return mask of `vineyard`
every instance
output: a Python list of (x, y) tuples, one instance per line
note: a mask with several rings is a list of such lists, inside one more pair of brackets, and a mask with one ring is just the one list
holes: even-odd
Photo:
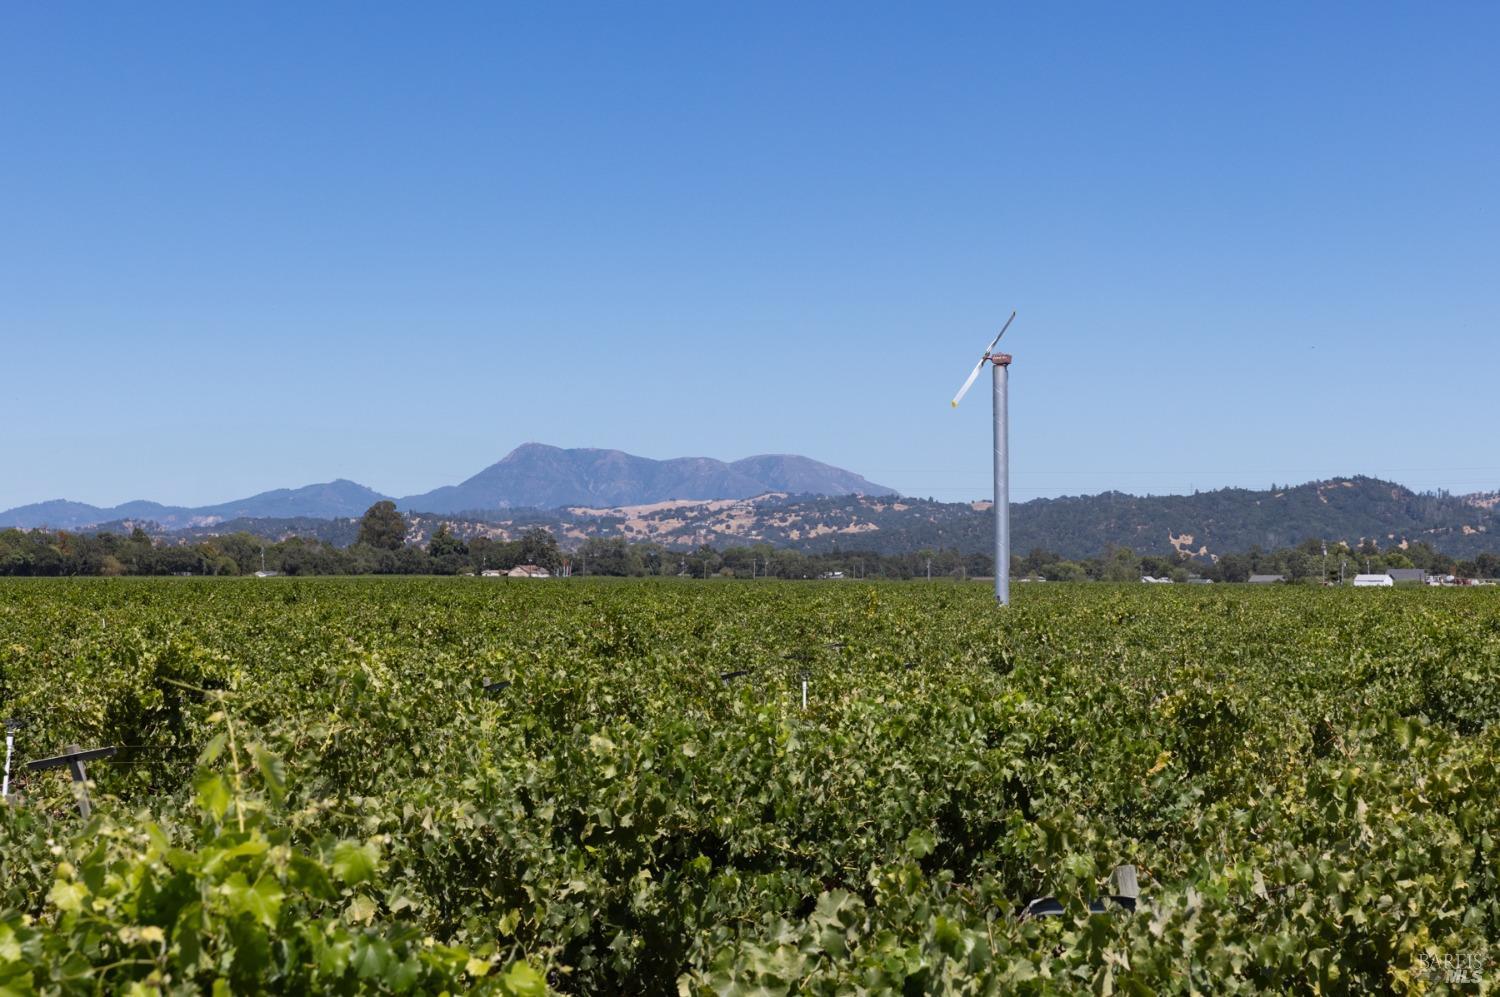
[[(11, 806), (0, 807), (0, 992), (431, 992), (672, 994), (1484, 990), (1500, 975), (1500, 605), (1494, 592), (1093, 585), (1024, 587), (1003, 614), (981, 584), (377, 579), (17, 580), (0, 583), (0, 712), (18, 718)], [(25, 767), (74, 745), (120, 749), (90, 765), (92, 817), (81, 818), (67, 770)], [(1138, 869), (1140, 903), (1089, 912), (1123, 864)], [(1021, 916), (1026, 903), (1047, 896), (1062, 905), (1059, 916)]]

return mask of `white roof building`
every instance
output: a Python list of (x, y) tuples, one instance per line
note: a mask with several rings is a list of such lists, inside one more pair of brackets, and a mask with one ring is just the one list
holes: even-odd
[(1393, 579), (1387, 574), (1357, 574), (1352, 583), (1354, 587), (1392, 587), (1394, 583)]

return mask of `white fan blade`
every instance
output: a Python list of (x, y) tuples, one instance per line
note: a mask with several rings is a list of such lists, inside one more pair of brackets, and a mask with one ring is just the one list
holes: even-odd
[(974, 383), (984, 365), (986, 358), (982, 357), (975, 366), (951, 402), (952, 407), (957, 407), (961, 400)]
[(992, 352), (1015, 318), (1017, 313), (1014, 309), (1010, 317), (1009, 317), (1000, 331), (992, 341), (986, 351), (987, 354)]

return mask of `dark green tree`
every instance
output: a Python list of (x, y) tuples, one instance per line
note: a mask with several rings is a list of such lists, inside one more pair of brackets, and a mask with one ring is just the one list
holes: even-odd
[(434, 558), (441, 558), (453, 556), (462, 557), (467, 553), (467, 549), (463, 541), (452, 534), (447, 524), (443, 524), (431, 537), (428, 548), (429, 555)]
[(556, 539), (548, 530), (538, 527), (526, 531), (520, 539), (520, 563), (536, 565), (553, 571), (561, 564), (561, 555)]
[(597, 575), (624, 576), (642, 575), (646, 572), (640, 553), (620, 538), (590, 538), (581, 545), (578, 552), (580, 566), (586, 561), (589, 573)]
[(357, 543), (385, 550), (397, 550), (404, 546), (407, 528), (405, 521), (392, 501), (385, 500), (376, 503), (369, 508), (361, 519)]
[(1066, 561), (1059, 561), (1045, 566), (1041, 569), (1042, 576), (1050, 582), (1079, 582), (1089, 580), (1083, 565), (1076, 562)]
[(1141, 576), (1141, 564), (1133, 550), (1127, 547), (1114, 547), (1106, 553), (1101, 570), (1101, 581), (1128, 582), (1138, 581)]
[(428, 547), (428, 554), (432, 561), (431, 570), (437, 574), (455, 574), (467, 568), (467, 548), (463, 541), (452, 534), (447, 525), (443, 523), (431, 538)]

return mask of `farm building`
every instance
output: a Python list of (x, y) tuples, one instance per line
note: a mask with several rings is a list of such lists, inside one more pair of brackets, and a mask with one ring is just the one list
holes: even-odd
[(1357, 574), (1352, 583), (1354, 587), (1393, 587), (1394, 582), (1389, 574)]
[(1395, 584), (1407, 583), (1426, 584), (1428, 577), (1426, 571), (1420, 568), (1390, 568), (1386, 573)]
[(550, 577), (550, 573), (547, 569), (534, 565), (528, 564), (514, 567), (507, 573), (508, 577), (517, 578), (546, 578)]
[(1285, 577), (1280, 574), (1252, 574), (1247, 581), (1251, 584), (1270, 584), (1281, 583), (1285, 581)]

